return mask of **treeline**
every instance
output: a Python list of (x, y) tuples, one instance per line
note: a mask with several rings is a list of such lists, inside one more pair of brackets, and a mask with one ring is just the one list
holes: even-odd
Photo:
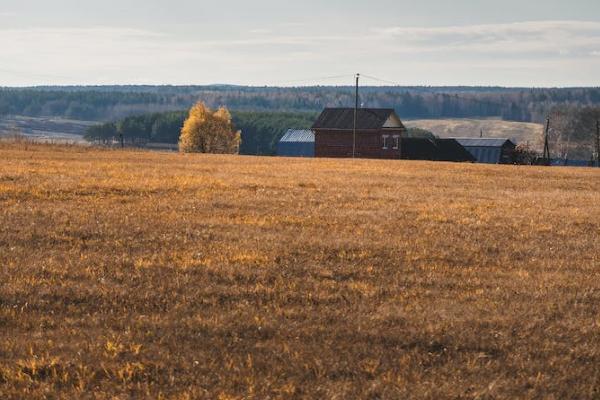
[(113, 92), (92, 90), (82, 91), (31, 89), (6, 89), (0, 89), (0, 115), (18, 115), (34, 117), (62, 117), (71, 119), (90, 120), (108, 120), (128, 115), (154, 111), (163, 111), (173, 109), (182, 109), (188, 105), (188, 100), (178, 96), (147, 92), (138, 92), (134, 91), (128, 92), (117, 91)]
[[(179, 111), (175, 112), (155, 113), (128, 117), (114, 122), (96, 125), (88, 129), (85, 136), (87, 140), (105, 143), (110, 143), (121, 138), (127, 143), (153, 142), (174, 144), (178, 143), (180, 132), (187, 115), (187, 111)], [(235, 128), (242, 131), (242, 142), (240, 148), (240, 154), (253, 155), (271, 155), (275, 154), (277, 143), (286, 130), (290, 128), (305, 129), (310, 128), (316, 118), (316, 113), (290, 112), (255, 112), (233, 111), (232, 118)]]
[[(310, 87), (288, 88), (224, 86), (141, 86), (53, 87), (10, 89), (0, 89), (0, 115), (49, 116), (88, 120), (108, 121), (138, 114), (188, 109), (200, 98), (212, 109), (223, 105), (234, 111), (320, 112), (324, 107), (345, 107), (354, 105), (354, 91), (352, 87)], [(555, 107), (587, 107), (600, 106), (600, 88), (532, 89), (523, 88), (469, 87), (362, 87), (360, 102), (366, 107), (393, 107), (403, 119), (501, 117), (506, 120), (529, 122), (542, 122)]]

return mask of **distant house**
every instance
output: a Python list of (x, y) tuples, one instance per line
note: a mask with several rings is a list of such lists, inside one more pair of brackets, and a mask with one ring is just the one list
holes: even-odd
[(277, 145), (277, 155), (284, 157), (314, 157), (315, 153), (315, 136), (313, 130), (301, 130), (289, 129), (279, 141)]
[[(357, 110), (356, 129), (355, 156), (361, 158), (373, 158), (400, 159), (401, 138), (407, 130), (393, 109), (378, 109), (362, 108)], [(315, 157), (352, 157), (354, 144), (354, 108), (325, 108), (312, 127), (315, 134)]]
[(468, 151), (473, 155), (478, 163), (501, 164), (511, 164), (513, 160), (513, 154), (517, 145), (509, 139), (501, 138), (454, 138), (459, 143)]
[[(474, 157), (453, 139), (447, 139), (407, 137), (407, 130), (393, 109), (379, 109), (363, 108), (357, 110), (356, 121), (356, 138), (355, 157), (364, 158), (396, 159), (471, 162), (475, 161)], [(313, 125), (315, 143), (314, 148), (316, 157), (352, 157), (353, 153), (354, 129), (354, 108), (326, 108), (321, 114)]]

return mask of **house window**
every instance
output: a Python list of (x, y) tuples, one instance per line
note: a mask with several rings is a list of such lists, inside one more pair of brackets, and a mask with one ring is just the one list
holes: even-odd
[(400, 136), (398, 135), (394, 135), (393, 138), (393, 148), (394, 150), (398, 150), (400, 146)]
[(388, 141), (389, 135), (382, 135), (382, 139), (383, 147), (384, 150), (388, 149)]

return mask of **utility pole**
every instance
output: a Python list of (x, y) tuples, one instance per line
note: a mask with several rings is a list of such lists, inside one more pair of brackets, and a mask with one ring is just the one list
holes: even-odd
[(356, 138), (357, 120), (359, 104), (359, 81), (360, 75), (358, 72), (356, 75), (356, 80), (355, 101), (354, 115), (353, 132), (353, 139), (352, 158), (356, 158)]
[(571, 134), (569, 134), (568, 137), (565, 153), (564, 158), (564, 166), (568, 166), (569, 153), (570, 149)]
[(596, 123), (596, 155), (597, 167), (599, 167), (600, 169), (600, 120), (597, 120)]
[(543, 161), (546, 165), (550, 165), (551, 161), (550, 160), (549, 139), (550, 119), (551, 118), (547, 118), (546, 130), (545, 131), (544, 146)]

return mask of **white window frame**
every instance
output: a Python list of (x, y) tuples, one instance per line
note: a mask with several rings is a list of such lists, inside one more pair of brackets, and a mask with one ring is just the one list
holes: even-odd
[(393, 138), (394, 142), (393, 143), (393, 148), (394, 150), (398, 150), (400, 146), (400, 135), (394, 135)]
[(388, 149), (387, 140), (390, 136), (391, 135), (382, 135), (383, 143), (383, 147), (381, 147), (385, 150), (387, 150)]

